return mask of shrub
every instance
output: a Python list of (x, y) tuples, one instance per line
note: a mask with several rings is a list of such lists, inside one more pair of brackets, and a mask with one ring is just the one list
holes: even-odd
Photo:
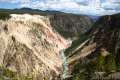
[(6, 12), (0, 12), (0, 19), (5, 20), (10, 18), (10, 14)]

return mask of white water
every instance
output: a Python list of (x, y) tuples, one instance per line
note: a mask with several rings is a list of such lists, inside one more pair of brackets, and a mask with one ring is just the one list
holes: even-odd
[(66, 78), (67, 78), (68, 68), (67, 60), (65, 55), (64, 52), (66, 50), (62, 49), (60, 52), (61, 57), (62, 61), (63, 65), (62, 63), (63, 68), (63, 72), (61, 78), (63, 80)]

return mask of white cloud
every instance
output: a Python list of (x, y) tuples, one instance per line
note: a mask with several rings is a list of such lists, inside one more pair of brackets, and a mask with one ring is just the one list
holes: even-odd
[(113, 3), (120, 3), (120, 0), (109, 0)]
[(110, 2), (106, 2), (101, 5), (102, 8), (107, 9), (113, 9), (120, 10), (120, 3), (119, 3), (114, 0), (115, 1)]
[(48, 1), (37, 1), (29, 3), (31, 5), (23, 4), (22, 3), (21, 7), (25, 7), (38, 8), (44, 10), (49, 10), (47, 9), (56, 10), (71, 9), (76, 9), (77, 8), (78, 9), (80, 5), (79, 5), (75, 2), (71, 0), (58, 0), (60, 1), (56, 0), (52, 0), (54, 1), (50, 0)]
[(3, 1), (14, 3), (20, 3), (19, 6), (22, 7), (27, 7), (36, 9), (47, 10), (54, 10), (66, 12), (70, 13), (83, 14), (97, 15), (112, 14), (118, 12), (120, 12), (120, 0), (104, 0), (104, 3), (103, 0), (0, 0), (0, 2)]
[(0, 0), (0, 2), (4, 2), (17, 3), (27, 3), (31, 1), (29, 0)]

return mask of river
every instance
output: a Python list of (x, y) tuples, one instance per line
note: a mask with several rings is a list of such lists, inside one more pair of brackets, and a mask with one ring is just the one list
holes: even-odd
[(67, 79), (68, 70), (68, 66), (66, 57), (64, 53), (65, 49), (62, 49), (60, 52), (61, 57), (62, 61), (63, 65), (62, 63), (63, 68), (63, 72), (61, 76), (61, 79), (64, 80), (66, 77)]

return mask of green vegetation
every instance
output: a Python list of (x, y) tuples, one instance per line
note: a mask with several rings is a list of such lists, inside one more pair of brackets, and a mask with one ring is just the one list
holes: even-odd
[[(104, 80), (104, 78), (109, 78), (106, 80), (116, 80), (111, 77), (112, 76), (114, 76), (116, 79), (116, 73), (119, 73), (120, 71), (120, 62), (119, 53), (120, 49), (115, 47), (119, 47), (119, 34), (116, 34), (120, 32), (120, 26), (119, 28), (120, 18), (120, 14), (117, 14), (115, 15), (100, 17), (100, 18), (93, 26), (90, 31), (87, 32), (86, 35), (80, 36), (79, 39), (73, 42), (71, 47), (66, 50), (66, 55), (67, 55), (72, 51), (78, 47), (81, 43), (90, 38), (90, 36), (94, 37), (93, 40), (89, 41), (92, 43), (97, 43), (97, 47), (98, 45), (99, 47), (96, 48), (96, 51), (92, 54), (89, 56), (84, 59), (88, 58), (87, 59), (87, 61), (82, 60), (76, 61), (79, 62), (74, 65), (73, 73), (72, 71), (73, 78), (70, 80)], [(105, 47), (105, 50), (106, 48), (108, 52), (111, 52), (106, 56), (102, 56), (100, 53), (100, 51), (101, 47)], [(87, 45), (87, 44), (85, 45), (86, 47)], [(99, 44), (100, 44), (101, 44), (100, 47)], [(80, 51), (79, 49), (78, 52)], [(91, 43), (87, 43), (89, 44)]]
[(10, 18), (10, 17), (9, 13), (5, 12), (0, 12), (0, 19), (5, 20)]
[(42, 16), (49, 15), (59, 14), (62, 15), (72, 15), (79, 16), (81, 15), (76, 15), (71, 13), (67, 14), (67, 13), (56, 11), (47, 11), (49, 10), (44, 11), (37, 9), (25, 8), (22, 8), (18, 9), (0, 9), (0, 13), (3, 12), (11, 14), (22, 14), (26, 13), (33, 14), (44, 15)]
[(104, 64), (105, 70), (106, 72), (110, 72), (116, 70), (117, 69), (116, 66), (117, 68), (115, 58), (113, 55), (108, 55), (105, 59), (106, 62)]
[(111, 54), (109, 54), (109, 55), (105, 57), (101, 55), (99, 55), (94, 59), (92, 60), (88, 63), (81, 63), (83, 62), (78, 63), (75, 65), (73, 73), (74, 73), (73, 76), (74, 74), (73, 80), (91, 80), (95, 78), (97, 78), (95, 73), (98, 72), (96, 73), (103, 72), (104, 72), (103, 78), (107, 76), (113, 72), (117, 71), (119, 68), (116, 67), (120, 67), (120, 66), (116, 65), (119, 63), (117, 61), (116, 63), (115, 57)]
[(29, 76), (18, 75), (17, 73), (13, 72), (6, 68), (0, 67), (0, 80), (33, 80), (33, 77), (28, 75)]
[(12, 79), (10, 78), (15, 78), (15, 73), (9, 70), (2, 67), (0, 67), (0, 73), (1, 71), (0, 75), (0, 79), (3, 79), (4, 77), (8, 78)]

